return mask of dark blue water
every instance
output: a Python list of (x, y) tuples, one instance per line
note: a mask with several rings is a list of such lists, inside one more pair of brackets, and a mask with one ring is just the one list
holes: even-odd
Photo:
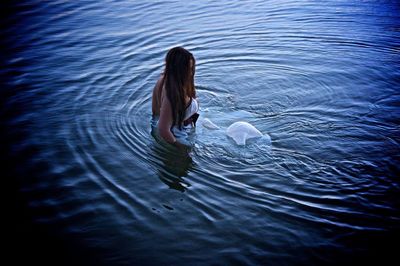
[[(389, 241), (398, 241), (400, 229), (400, 182), (399, 178), (400, 130), (400, 7), (395, 1), (184, 1), (25, 1), (2, 5), (1, 42), (2, 48), (1, 129), (3, 176), (12, 179), (16, 212), (15, 229), (17, 260), (27, 258), (37, 263), (99, 265), (312, 265), (384, 261), (396, 257), (396, 248)], [(180, 152), (159, 142), (151, 127), (151, 92), (163, 68), (164, 56), (169, 49), (177, 44), (189, 49), (197, 59), (195, 83), (201, 107), (199, 124), (191, 138), (192, 148), (189, 153)], [(242, 148), (226, 136), (224, 129), (238, 120), (250, 122), (263, 133), (271, 137), (271, 144), (252, 139)], [(201, 125), (206, 117), (218, 125), (222, 130), (211, 131)]]

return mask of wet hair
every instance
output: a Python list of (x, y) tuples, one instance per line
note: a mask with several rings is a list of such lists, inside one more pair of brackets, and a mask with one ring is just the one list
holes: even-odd
[(181, 47), (174, 47), (168, 51), (165, 59), (164, 84), (167, 96), (171, 104), (173, 121), (173, 125), (177, 125), (181, 129), (185, 114), (186, 105), (185, 102), (185, 95), (195, 99), (196, 95), (194, 84), (195, 64), (195, 59), (192, 53)]

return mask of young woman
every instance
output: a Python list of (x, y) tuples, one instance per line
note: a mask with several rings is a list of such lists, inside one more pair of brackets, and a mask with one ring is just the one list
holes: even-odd
[(199, 105), (196, 99), (196, 93), (194, 85), (195, 63), (195, 57), (188, 51), (180, 46), (170, 49), (166, 56), (164, 72), (157, 82), (153, 91), (152, 102), (152, 110), (153, 116), (159, 116), (158, 127), (160, 136), (166, 141), (179, 147), (183, 145), (177, 141), (176, 136), (179, 135), (179, 132), (189, 128), (194, 127), (198, 116)]

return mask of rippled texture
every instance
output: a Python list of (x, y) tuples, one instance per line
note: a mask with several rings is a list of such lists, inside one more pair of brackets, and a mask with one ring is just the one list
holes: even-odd
[[(1, 133), (6, 174), (15, 181), (16, 194), (18, 251), (22, 255), (32, 253), (37, 260), (47, 260), (55, 265), (67, 262), (101, 265), (254, 265), (333, 264), (374, 260), (379, 261), (395, 256), (395, 248), (388, 242), (398, 239), (400, 228), (399, 193), (400, 49), (399, 6), (395, 1), (197, 1), (190, 3), (184, 1), (25, 1), (15, 4), (3, 4), (6, 15), (2, 19), (2, 78)], [(191, 136), (192, 149), (189, 153), (177, 151), (161, 142), (151, 127), (151, 92), (163, 68), (164, 57), (168, 49), (179, 44), (193, 52), (197, 60), (195, 81), (201, 108), (198, 126)], [(246, 121), (271, 138), (271, 145), (258, 140), (250, 140), (244, 147), (238, 146), (223, 131), (235, 121)], [(219, 126), (221, 130), (210, 130), (200, 124), (205, 117)]]

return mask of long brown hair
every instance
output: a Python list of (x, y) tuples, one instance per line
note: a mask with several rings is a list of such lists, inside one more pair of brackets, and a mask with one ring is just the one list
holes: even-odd
[(165, 61), (164, 80), (164, 84), (167, 96), (171, 104), (173, 121), (173, 125), (177, 125), (181, 129), (182, 124), (184, 119), (186, 106), (185, 101), (185, 95), (195, 99), (196, 95), (194, 84), (195, 64), (195, 59), (192, 53), (181, 47), (174, 47), (168, 51)]

